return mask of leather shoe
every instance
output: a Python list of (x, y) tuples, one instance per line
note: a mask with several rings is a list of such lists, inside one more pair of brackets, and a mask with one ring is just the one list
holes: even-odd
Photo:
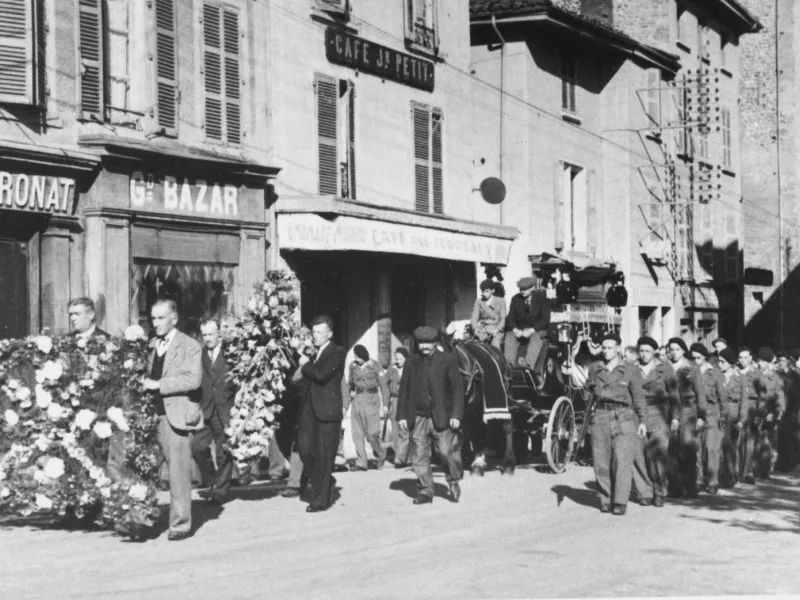
[(210, 498), (214, 495), (215, 489), (213, 485), (212, 486), (208, 486), (207, 489), (203, 489), (198, 492), (198, 494), (201, 498), (205, 499), (209, 499)]
[(663, 497), (655, 497), (653, 501), (653, 506), (656, 507), (664, 507), (665, 505), (665, 501)]
[(612, 515), (622, 516), (626, 514), (626, 506), (622, 505), (615, 505), (612, 510)]
[(404, 462), (395, 462), (394, 465), (395, 469), (404, 469), (408, 467), (408, 464)]
[(612, 510), (611, 509), (610, 505), (604, 504), (600, 506), (600, 512), (603, 513), (608, 513)]
[(306, 511), (308, 513), (314, 513), (327, 511), (328, 507), (318, 506), (320, 505), (312, 505), (314, 504), (307, 506)]
[(420, 495), (422, 496), (417, 496), (413, 501), (413, 505), (418, 505), (432, 503), (434, 499), (430, 496), (424, 495)]
[(301, 493), (299, 488), (288, 488), (282, 492), (281, 496), (285, 498), (295, 498), (300, 497)]
[(191, 533), (187, 532), (170, 532), (168, 535), (168, 541), (181, 541), (191, 537)]
[(461, 495), (461, 491), (460, 486), (457, 481), (450, 483), (449, 499), (454, 503), (458, 503)]

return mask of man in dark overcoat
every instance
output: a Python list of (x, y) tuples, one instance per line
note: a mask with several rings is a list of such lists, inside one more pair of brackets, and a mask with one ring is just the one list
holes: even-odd
[(520, 292), (512, 297), (505, 323), (505, 355), (510, 364), (517, 365), (517, 353), (520, 345), (527, 340), (528, 344), (525, 360), (529, 368), (533, 369), (537, 377), (541, 380), (547, 355), (547, 337), (551, 316), (550, 301), (544, 292), (534, 290), (535, 280), (531, 277), (524, 277), (517, 282)]
[(404, 369), (399, 389), (397, 416), (399, 429), (411, 432), (412, 448), (412, 466), (418, 478), (418, 492), (413, 504), (424, 504), (432, 502), (434, 491), (431, 463), (432, 450), (439, 455), (445, 468), (446, 479), (450, 488), (449, 499), (457, 503), (461, 494), (459, 482), (464, 474), (457, 442), (457, 437), (464, 410), (464, 389), (455, 354), (442, 352), (436, 345), (438, 334), (434, 328), (423, 326), (414, 331), (418, 352), (408, 363)]

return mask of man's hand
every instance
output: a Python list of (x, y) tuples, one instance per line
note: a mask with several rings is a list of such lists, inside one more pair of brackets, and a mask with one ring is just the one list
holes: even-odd
[(301, 355), (299, 359), (299, 365), (302, 366), (303, 366), (309, 362), (311, 362), (310, 361), (309, 357), (305, 355)]
[(644, 423), (640, 423), (638, 427), (637, 433), (640, 438), (645, 438), (647, 434), (647, 428), (645, 424)]
[(705, 428), (705, 423), (704, 419), (700, 418), (698, 418), (696, 422), (696, 428), (699, 432)]
[(676, 432), (678, 431), (680, 427), (680, 422), (676, 419), (671, 420), (671, 424), (670, 428), (671, 432)]
[(460, 425), (460, 420), (458, 419), (453, 418), (449, 420), (450, 428), (457, 431)]
[(160, 389), (160, 383), (157, 381), (146, 377), (143, 381), (143, 385), (144, 389), (151, 391), (155, 391)]
[(738, 431), (741, 431), (744, 427), (744, 423), (740, 421), (738, 422), (737, 422), (735, 426)]
[(401, 431), (408, 431), (408, 425), (407, 420), (403, 419), (398, 421), (398, 426)]
[(774, 414), (772, 413), (770, 413), (766, 415), (765, 421), (768, 422), (772, 422), (774, 419)]

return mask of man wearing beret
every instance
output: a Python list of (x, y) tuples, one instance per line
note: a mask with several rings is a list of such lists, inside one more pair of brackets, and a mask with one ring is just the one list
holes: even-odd
[(668, 349), (671, 365), (676, 374), (680, 404), (679, 421), (673, 423), (673, 432), (678, 432), (678, 442), (675, 449), (675, 457), (678, 467), (677, 477), (672, 481), (676, 495), (685, 495), (691, 498), (697, 498), (697, 450), (698, 444), (697, 433), (703, 429), (706, 410), (706, 394), (703, 376), (694, 364), (687, 359), (688, 349), (683, 339), (675, 337), (668, 340)]
[(400, 383), (405, 367), (410, 355), (407, 349), (401, 346), (395, 350), (395, 363), (389, 367), (384, 377), (383, 391), (389, 398), (388, 418), (391, 422), (391, 441), (394, 454), (394, 468), (402, 468), (407, 466), (409, 450), (409, 432), (400, 430), (397, 419), (397, 412)]
[(349, 370), (349, 393), (344, 396), (344, 410), (345, 414), (352, 398), (351, 422), (353, 440), (357, 457), (355, 465), (351, 470), (358, 471), (366, 471), (368, 467), (368, 460), (365, 445), (365, 438), (369, 442), (378, 461), (377, 468), (381, 469), (385, 461), (385, 451), (382, 446), (380, 438), (381, 387), (380, 370), (377, 364), (371, 359), (368, 350), (361, 344), (355, 346), (353, 350), (354, 358)]
[(455, 354), (441, 351), (436, 344), (438, 335), (435, 329), (425, 326), (414, 331), (418, 352), (405, 366), (400, 384), (397, 415), (399, 428), (411, 432), (412, 448), (412, 466), (418, 478), (418, 489), (414, 504), (426, 504), (433, 501), (434, 490), (431, 463), (432, 450), (438, 454), (445, 469), (446, 479), (450, 487), (449, 498), (452, 502), (458, 502), (461, 492), (459, 484), (463, 471), (456, 433), (463, 417), (464, 401), (464, 389)]
[(471, 325), (477, 339), (482, 342), (487, 342), (498, 349), (502, 350), (503, 331), (507, 314), (505, 300), (495, 296), (495, 290), (496, 282), (492, 280), (485, 280), (480, 284), (481, 296), (475, 302), (471, 318)]
[(638, 367), (622, 360), (619, 354), (620, 339), (614, 334), (606, 334), (601, 343), (602, 362), (594, 363), (589, 370), (587, 386), (589, 391), (595, 398), (595, 410), (591, 418), (591, 441), (594, 471), (599, 491), (601, 512), (611, 512), (615, 515), (625, 515), (631, 489), (636, 437), (644, 438), (647, 432), (646, 421), (647, 406), (642, 386), (642, 378)]
[(551, 312), (550, 303), (544, 292), (540, 291), (534, 291), (535, 280), (531, 277), (526, 277), (518, 280), (519, 293), (513, 296), (505, 324), (505, 356), (511, 365), (517, 365), (517, 355), (520, 344), (527, 340), (528, 344), (525, 361), (528, 367), (533, 369), (538, 381), (542, 380), (544, 366), (547, 355), (547, 334), (550, 323)]
[(702, 375), (706, 392), (706, 409), (705, 428), (698, 435), (699, 440), (697, 454), (697, 474), (698, 490), (706, 489), (708, 493), (713, 495), (717, 494), (719, 486), (719, 471), (722, 440), (721, 411), (727, 400), (727, 394), (724, 378), (721, 371), (710, 363), (708, 350), (702, 343), (693, 343), (690, 349), (695, 364)]
[(739, 475), (738, 466), (739, 461), (738, 442), (742, 430), (747, 419), (748, 409), (748, 398), (747, 389), (744, 378), (740, 375), (735, 367), (736, 363), (736, 356), (732, 349), (726, 347), (719, 352), (717, 359), (718, 367), (723, 374), (725, 389), (725, 400), (721, 408), (722, 428), (723, 433), (720, 469), (720, 484), (724, 487), (732, 487), (737, 483)]

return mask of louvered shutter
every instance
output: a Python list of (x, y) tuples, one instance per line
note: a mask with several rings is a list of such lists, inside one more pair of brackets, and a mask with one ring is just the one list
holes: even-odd
[(79, 0), (79, 47), (81, 77), (80, 78), (80, 112), (83, 118), (93, 117), (100, 120), (104, 120), (105, 81), (103, 47), (103, 33), (102, 0)]
[(586, 178), (587, 225), (587, 230), (586, 235), (587, 239), (588, 251), (593, 255), (597, 253), (599, 240), (599, 229), (597, 203), (597, 178), (595, 169), (589, 169)]
[(177, 26), (175, 0), (156, 0), (155, 4), (156, 18), (156, 54), (157, 88), (156, 121), (159, 128), (171, 135), (177, 135), (178, 116), (177, 111), (178, 98), (177, 75)]
[(239, 38), (239, 20), (237, 12), (225, 9), (223, 13), (224, 74), (225, 120), (226, 139), (228, 143), (237, 144), (241, 143), (241, 98), (240, 75)]
[(723, 166), (730, 168), (732, 167), (732, 140), (731, 117), (731, 111), (727, 108), (722, 108), (722, 126), (723, 148)]
[(349, 182), (348, 197), (353, 200), (357, 198), (356, 191), (356, 159), (355, 136), (355, 86), (352, 82), (348, 82), (349, 95), (348, 108), (348, 166)]
[[(36, 81), (35, 102), (42, 106), (46, 106), (47, 100), (46, 53), (47, 45), (46, 6), (46, 0), (36, 0), (36, 13), (34, 17), (34, 22), (36, 30)], [(0, 16), (2, 13), (2, 7), (0, 7)]]
[(430, 200), (430, 128), (431, 120), (430, 111), (423, 107), (415, 106), (412, 108), (413, 120), (413, 131), (415, 167), (415, 209), (420, 212), (430, 213), (431, 209)]
[(554, 248), (559, 252), (564, 249), (565, 244), (564, 239), (564, 225), (565, 213), (563, 181), (564, 179), (564, 163), (558, 160), (555, 165), (553, 174), (554, 210)]
[(0, 102), (20, 104), (34, 104), (34, 18), (31, 0), (0, 0)]
[(442, 149), (443, 123), (443, 116), (440, 111), (435, 110), (432, 114), (431, 163), (432, 168), (431, 172), (432, 178), (433, 206), (433, 210), (434, 214), (443, 215), (443, 153)]
[(319, 8), (344, 15), (348, 14), (349, 8), (349, 4), (348, 0), (318, 0), (318, 4)]
[(205, 109), (205, 129), (207, 138), (221, 141), (223, 137), (222, 60), (221, 37), (221, 11), (219, 7), (209, 4), (204, 4), (203, 11), (204, 67)]
[(678, 123), (676, 130), (676, 143), (677, 153), (682, 154), (687, 154), (687, 134), (686, 125), (687, 121), (686, 116), (686, 92), (684, 87), (680, 87), (681, 85), (686, 86), (685, 77), (676, 91), (676, 104)]
[(337, 80), (318, 74), (315, 81), (315, 90), (317, 101), (318, 160), (318, 190), (320, 195), (335, 195), (339, 194), (338, 183), (337, 131), (337, 113), (338, 97)]

